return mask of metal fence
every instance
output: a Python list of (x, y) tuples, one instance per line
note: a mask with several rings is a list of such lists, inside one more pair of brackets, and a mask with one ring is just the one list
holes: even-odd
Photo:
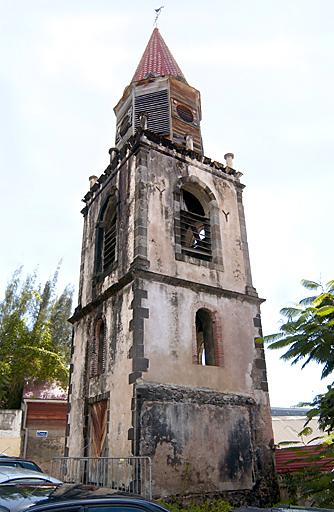
[(50, 472), (53, 476), (66, 483), (72, 483), (93, 484), (98, 486), (111, 488), (117, 492), (122, 492), (136, 495), (140, 495), (148, 499), (152, 499), (152, 472), (151, 459), (148, 457), (126, 457), (122, 458), (110, 457), (101, 457), (97, 458), (85, 457), (57, 457), (52, 460)]

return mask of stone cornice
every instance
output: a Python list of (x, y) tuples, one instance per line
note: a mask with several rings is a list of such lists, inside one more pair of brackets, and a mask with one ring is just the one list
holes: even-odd
[(75, 310), (69, 322), (73, 324), (94, 310), (101, 303), (138, 278), (148, 281), (162, 283), (173, 286), (190, 289), (196, 292), (200, 292), (213, 294), (219, 297), (224, 297), (233, 298), (237, 300), (246, 301), (252, 303), (260, 304), (265, 301), (254, 294), (249, 294), (230, 290), (219, 287), (187, 280), (180, 278), (163, 274), (159, 274), (139, 267), (139, 268), (134, 265), (124, 276), (115, 283), (106, 289), (101, 295), (84, 306), (79, 305)]
[(89, 191), (85, 195), (82, 201), (87, 204), (82, 211), (83, 215), (87, 214), (88, 208), (101, 191), (117, 173), (131, 155), (136, 154), (140, 147), (148, 147), (185, 163), (189, 165), (193, 165), (211, 173), (218, 177), (231, 181), (235, 184), (238, 189), (244, 188), (244, 185), (240, 183), (239, 178), (241, 174), (221, 163), (192, 150), (189, 150), (175, 143), (148, 130), (138, 130), (136, 134), (128, 139), (128, 140), (120, 150), (114, 152), (114, 156), (109, 164), (103, 173)]

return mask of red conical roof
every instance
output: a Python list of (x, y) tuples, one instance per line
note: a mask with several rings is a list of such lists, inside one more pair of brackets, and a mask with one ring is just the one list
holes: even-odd
[(155, 27), (143, 55), (132, 79), (132, 82), (142, 80), (150, 76), (159, 76), (172, 75), (186, 82), (185, 78), (183, 74), (162, 37), (159, 32), (158, 28)]

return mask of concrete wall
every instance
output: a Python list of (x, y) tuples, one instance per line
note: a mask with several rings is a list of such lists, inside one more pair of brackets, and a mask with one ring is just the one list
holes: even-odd
[[(136, 158), (132, 157), (117, 171), (111, 174), (106, 184), (100, 193), (96, 194), (84, 218), (84, 223), (82, 244), (80, 282), (79, 293), (79, 304), (81, 308), (84, 307), (121, 279), (129, 269), (134, 257), (134, 233), (132, 221), (134, 215), (135, 189), (135, 172)], [(119, 234), (117, 242), (117, 265), (115, 265), (113, 270), (101, 279), (96, 279), (95, 270), (95, 249), (96, 227), (101, 208), (110, 196), (114, 197), (118, 213), (118, 230)]]
[[(131, 443), (128, 438), (128, 431), (132, 424), (131, 415), (131, 403), (133, 396), (133, 390), (128, 377), (131, 372), (131, 361), (128, 357), (129, 351), (132, 345), (132, 335), (129, 328), (132, 317), (131, 303), (133, 299), (132, 286), (128, 285), (118, 294), (108, 299), (94, 314), (85, 316), (82, 320), (75, 325), (73, 360), (73, 369), (71, 381), (71, 403), (69, 417), (69, 426), (70, 436), (68, 440), (68, 455), (73, 456), (88, 455), (89, 450), (87, 446), (88, 436), (88, 405), (95, 400), (108, 398), (109, 402), (108, 435), (108, 456), (122, 456), (131, 454)], [(105, 323), (107, 347), (107, 365), (106, 370), (102, 375), (90, 376), (89, 365), (88, 346), (92, 343), (95, 318), (103, 316)]]
[[(36, 434), (37, 429), (33, 428), (28, 428), (26, 432), (25, 451), (24, 455), (26, 458), (35, 462), (47, 473), (51, 473), (51, 462), (54, 457), (64, 457), (65, 439), (65, 428), (59, 429), (48, 429), (48, 437), (38, 437)], [(38, 430), (43, 430), (42, 428), (38, 428)]]
[(253, 401), (243, 397), (223, 395), (206, 390), (150, 385), (137, 385), (138, 399), (141, 403), (140, 416), (140, 442), (141, 454), (153, 457), (153, 495), (213, 493), (246, 489), (251, 489), (254, 484), (254, 460), (252, 432), (251, 428)]
[(277, 501), (278, 493), (272, 450), (262, 432), (264, 418), (260, 419), (265, 409), (252, 399), (242, 396), (213, 392), (207, 389), (160, 385), (149, 383), (138, 383), (136, 387), (137, 391), (138, 417), (138, 432), (140, 455), (151, 456), (153, 477), (152, 488), (154, 497), (177, 495), (223, 497), (237, 505), (244, 503), (260, 506)]
[[(243, 293), (248, 282), (247, 270), (244, 258), (244, 251), (248, 251), (247, 247), (242, 239), (238, 202), (238, 190), (241, 194), (242, 187), (236, 178), (214, 172), (211, 167), (198, 162), (191, 165), (185, 162), (176, 162), (173, 157), (153, 150), (147, 156), (147, 179), (148, 229), (148, 257), (151, 271), (188, 280), (216, 286)], [(213, 244), (217, 243), (219, 251), (219, 261), (210, 263), (186, 257), (181, 261), (175, 258), (175, 221), (177, 204), (174, 196), (182, 184), (186, 184), (203, 196), (203, 204), (207, 203), (209, 215), (211, 209), (211, 220)], [(206, 189), (211, 195), (207, 194)]]
[(21, 434), (22, 410), (0, 410), (0, 454), (4, 453), (5, 455), (18, 456), (20, 455), (21, 445)]
[[(109, 399), (108, 455), (151, 455), (154, 462), (154, 482), (156, 494), (191, 493), (246, 492), (266, 504), (275, 493), (273, 457), (271, 450), (272, 435), (264, 350), (255, 340), (261, 333), (260, 300), (252, 285), (242, 200), (242, 186), (236, 173), (171, 147), (150, 141), (149, 134), (128, 143), (87, 196), (80, 282), (79, 305), (73, 317), (74, 333), (67, 452), (70, 456), (87, 455), (87, 405), (101, 397)], [(209, 217), (212, 240), (212, 261), (203, 261), (182, 253), (177, 227), (182, 186), (188, 186), (202, 196)], [(110, 193), (118, 197), (118, 236), (117, 263), (107, 276), (94, 275), (96, 227), (102, 205)], [(218, 356), (214, 367), (196, 364), (196, 340), (195, 315), (198, 308), (207, 308), (215, 317), (215, 340)], [(92, 327), (101, 314), (105, 320), (107, 335), (107, 368), (100, 376), (89, 377), (89, 348), (92, 342)]]
[[(256, 352), (254, 339), (258, 334), (258, 330), (254, 325), (254, 319), (257, 313), (257, 305), (241, 299), (221, 296), (198, 291), (173, 284), (150, 282), (145, 283), (148, 292), (149, 317), (145, 322), (145, 355), (149, 360), (148, 372), (143, 374), (143, 379), (151, 382), (175, 384), (198, 387), (207, 387), (218, 391), (238, 393), (252, 395), (254, 386), (252, 374)], [(196, 349), (195, 314), (200, 307), (205, 307), (216, 313), (219, 330), (216, 334), (222, 353), (222, 364), (218, 366), (202, 366), (194, 363), (194, 356)]]

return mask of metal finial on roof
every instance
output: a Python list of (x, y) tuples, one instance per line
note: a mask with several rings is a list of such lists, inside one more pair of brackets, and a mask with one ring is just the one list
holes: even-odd
[(155, 9), (156, 15), (153, 26), (156, 27), (157, 27), (157, 25), (158, 19), (161, 13), (163, 8), (164, 8), (164, 5), (160, 6), (159, 8)]

